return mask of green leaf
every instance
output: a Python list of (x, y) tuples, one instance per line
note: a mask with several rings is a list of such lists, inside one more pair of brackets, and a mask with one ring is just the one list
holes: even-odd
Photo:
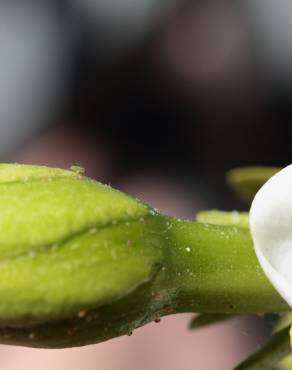
[(280, 331), (282, 329), (290, 325), (292, 325), (292, 313), (290, 312), (282, 314), (281, 315), (280, 313), (278, 321), (275, 327), (274, 328), (274, 332)]
[(290, 325), (284, 328), (277, 332), (260, 348), (246, 360), (239, 365), (233, 370), (267, 370), (278, 364), (280, 360), (286, 356), (291, 353), (290, 339), (289, 336)]
[(229, 320), (235, 317), (237, 315), (219, 314), (202, 314), (195, 316), (193, 320), (191, 320), (189, 327), (191, 330), (200, 328), (215, 324)]
[(284, 358), (279, 363), (276, 367), (277, 370), (291, 370), (292, 368), (292, 355), (289, 355)]
[(253, 199), (258, 190), (262, 187), (267, 180), (278, 172), (279, 172), (281, 168), (275, 167), (244, 167), (240, 168), (234, 169), (227, 173), (226, 179), (228, 183), (238, 196), (245, 202), (250, 203)]
[[(292, 324), (292, 313), (290, 312), (286, 314), (282, 314), (279, 318), (278, 322), (274, 330), (274, 332), (276, 332)], [(278, 364), (276, 368), (279, 370), (290, 370), (292, 367), (292, 354), (289, 355), (283, 358)], [(290, 331), (290, 337), (291, 335), (291, 329)]]

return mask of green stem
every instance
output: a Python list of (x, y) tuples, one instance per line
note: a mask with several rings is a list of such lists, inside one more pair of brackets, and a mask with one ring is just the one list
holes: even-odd
[(223, 226), (204, 224), (183, 220), (167, 219), (168, 236), (170, 245), (167, 257), (169, 265), (169, 276), (174, 286), (178, 287), (176, 310), (180, 312), (221, 313), (258, 313), (281, 312), (290, 310), (287, 305), (271, 285), (265, 276), (258, 262), (254, 251), (252, 239), (248, 230), (234, 226)]

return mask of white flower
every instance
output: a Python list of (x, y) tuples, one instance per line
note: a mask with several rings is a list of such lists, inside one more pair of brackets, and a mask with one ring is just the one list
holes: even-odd
[(279, 293), (292, 308), (292, 165), (290, 165), (271, 178), (259, 191), (256, 195), (251, 207), (250, 216), (250, 227), (255, 247), (256, 254), (260, 264), (269, 280)]

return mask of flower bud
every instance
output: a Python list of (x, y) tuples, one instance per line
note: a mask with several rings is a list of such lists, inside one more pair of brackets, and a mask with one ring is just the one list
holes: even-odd
[[(96, 310), (131, 295), (139, 287), (152, 279), (161, 260), (162, 252), (160, 237), (155, 234), (153, 224), (150, 232), (147, 225), (156, 217), (155, 212), (140, 202), (122, 193), (83, 176), (77, 169), (71, 171), (35, 166), (1, 164), (0, 170), (0, 338), (3, 342), (43, 346), (69, 346), (75, 320), (85, 325), (79, 339), (75, 332), (74, 344), (83, 344), (89, 341), (98, 341), (104, 334), (90, 332), (98, 320)], [(95, 317), (86, 315), (90, 312), (95, 312)], [(126, 306), (120, 309), (127, 311)]]

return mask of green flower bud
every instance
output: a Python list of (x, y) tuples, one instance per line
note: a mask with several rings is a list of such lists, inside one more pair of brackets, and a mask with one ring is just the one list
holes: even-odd
[[(0, 320), (2, 341), (15, 343), (53, 347), (81, 344), (106, 338), (106, 327), (102, 324), (102, 335), (96, 330), (93, 335), (87, 333), (97, 320), (97, 309), (128, 296), (140, 286), (150, 281), (161, 266), (162, 248), (160, 237), (156, 237), (154, 221), (155, 212), (140, 202), (120, 192), (85, 177), (76, 169), (69, 171), (44, 167), (1, 164), (0, 169)], [(81, 332), (72, 342), (73, 332), (82, 326)]]

